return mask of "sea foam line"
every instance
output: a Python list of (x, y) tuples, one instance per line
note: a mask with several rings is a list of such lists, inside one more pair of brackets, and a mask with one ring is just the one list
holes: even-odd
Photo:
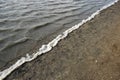
[(0, 72), (0, 80), (3, 80), (5, 78), (12, 72), (26, 62), (29, 62), (35, 59), (36, 57), (37, 59), (37, 55), (38, 56), (45, 53), (49, 51), (54, 47), (56, 46), (59, 41), (65, 38), (68, 34), (77, 29), (82, 25), (88, 21), (92, 19), (97, 15), (101, 12), (99, 11), (101, 11), (109, 7), (119, 1), (117, 0), (115, 0), (115, 1), (107, 5), (102, 7), (102, 8), (98, 10), (89, 17), (87, 19), (83, 20), (82, 21), (82, 22), (70, 28), (61, 34), (57, 36), (57, 37), (47, 44), (43, 45), (42, 46), (37, 53), (33, 53), (32, 55), (27, 54), (25, 57), (23, 57), (20, 59), (14, 64), (8, 68)]

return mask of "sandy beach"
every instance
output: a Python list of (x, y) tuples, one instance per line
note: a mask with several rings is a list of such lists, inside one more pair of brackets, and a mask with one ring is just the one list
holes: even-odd
[(119, 0), (116, 4), (104, 10), (98, 15), (93, 19), (89, 21), (83, 25), (78, 29), (69, 34), (66, 38), (60, 41), (56, 47), (55, 47), (49, 52), (45, 54), (40, 56), (36, 59), (28, 63), (23, 64), (23, 65), (14, 71), (4, 80), (120, 80), (120, 2)]

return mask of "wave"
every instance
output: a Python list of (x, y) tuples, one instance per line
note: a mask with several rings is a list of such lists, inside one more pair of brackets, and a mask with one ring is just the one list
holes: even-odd
[(49, 51), (54, 47), (56, 46), (58, 42), (66, 37), (67, 37), (68, 34), (77, 29), (82, 25), (88, 21), (92, 19), (97, 15), (101, 12), (99, 11), (101, 11), (109, 7), (117, 2), (118, 2), (118, 0), (114, 0), (116, 1), (110, 3), (110, 4), (107, 5), (102, 7), (102, 8), (98, 10), (89, 17), (78, 24), (70, 28), (61, 34), (57, 36), (57, 37), (47, 44), (42, 45), (42, 46), (37, 53), (33, 53), (32, 55), (26, 54), (26, 56), (21, 58), (22, 59), (20, 59), (14, 64), (8, 68), (0, 72), (0, 80), (3, 80), (5, 78), (12, 72), (16, 69), (23, 64), (27, 62), (29, 62), (35, 59), (36, 57), (37, 59), (37, 55), (38, 56), (45, 53)]
[(7, 44), (6, 43), (4, 47), (0, 49), (0, 51), (2, 51), (9, 48), (14, 46), (15, 45), (26, 42), (27, 40), (28, 42), (28, 38), (26, 37), (19, 39), (10, 43)]

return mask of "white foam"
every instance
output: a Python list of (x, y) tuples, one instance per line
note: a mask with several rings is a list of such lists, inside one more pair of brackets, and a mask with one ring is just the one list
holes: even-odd
[(8, 68), (0, 72), (0, 80), (2, 80), (7, 77), (10, 73), (20, 66), (26, 62), (32, 61), (33, 60), (38, 56), (49, 51), (54, 47), (56, 46), (59, 41), (65, 38), (68, 34), (77, 29), (82, 25), (93, 18), (98, 14), (99, 14), (101, 10), (103, 10), (112, 5), (116, 3), (117, 2), (119, 1), (117, 0), (115, 0), (115, 1), (105, 6), (104, 6), (99, 10), (98, 10), (89, 17), (87, 19), (83, 20), (82, 21), (82, 22), (70, 28), (61, 34), (57, 36), (57, 37), (47, 44), (43, 45), (42, 46), (37, 53), (33, 53), (32, 55), (27, 54), (25, 57), (23, 57), (20, 59), (14, 64)]

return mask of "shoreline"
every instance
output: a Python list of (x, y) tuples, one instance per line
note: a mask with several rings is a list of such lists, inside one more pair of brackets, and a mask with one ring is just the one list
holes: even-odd
[[(80, 66), (77, 68), (82, 67), (81, 69), (83, 73), (85, 74), (86, 73), (88, 74), (86, 70), (85, 71), (83, 70), (82, 69), (88, 65), (89, 66), (88, 64), (93, 64), (92, 62), (94, 59), (95, 56), (95, 64), (99, 62), (96, 58), (96, 56), (99, 57), (99, 55), (98, 54), (103, 54), (99, 52), (101, 49), (100, 45), (100, 50), (95, 47), (98, 47), (98, 43), (97, 46), (95, 45), (95, 41), (96, 43), (98, 42), (99, 44), (101, 39), (102, 40), (104, 36), (106, 39), (106, 35), (109, 34), (110, 34), (110, 30), (113, 30), (108, 26), (112, 25), (115, 26), (115, 23), (119, 24), (120, 23), (116, 21), (117, 17), (118, 19), (119, 22), (120, 17), (119, 19), (120, 15), (119, 17), (119, 11), (118, 9), (118, 13), (114, 13), (117, 9), (113, 7), (117, 6), (119, 10), (119, 6), (120, 2), (117, 3), (111, 7), (102, 11), (93, 19), (89, 21), (83, 25), (78, 29), (69, 34), (64, 40), (61, 40), (55, 48), (46, 54), (43, 55), (38, 57), (38, 58), (34, 60), (29, 63), (26, 63), (24, 64), (20, 67), (14, 71), (13, 72), (12, 74), (5, 79), (8, 80), (16, 78), (18, 80), (25, 80), (32, 76), (31, 80), (35, 79), (35, 80), (39, 79), (44, 80), (48, 79), (51, 80), (57, 79), (61, 80), (57, 77), (61, 75), (62, 77), (59, 78), (61, 78), (63, 77), (63, 74), (61, 73), (65, 73), (64, 75), (66, 75), (70, 74), (70, 72), (66, 72), (64, 71), (69, 71), (68, 68), (71, 68), (70, 70), (72, 70), (73, 69), (73, 73), (75, 69), (73, 68), (78, 66)], [(89, 59), (88, 61), (83, 61), (88, 59), (89, 56), (91, 62), (89, 63)], [(92, 66), (96, 68), (99, 66), (97, 65)], [(113, 12), (109, 13), (111, 11), (110, 8), (111, 8)], [(37, 75), (41, 75), (39, 74), (43, 75), (42, 77)], [(70, 78), (69, 80), (75, 80), (71, 78)], [(78, 61), (79, 65), (75, 62)], [(28, 71), (32, 70), (32, 72), (31, 73)], [(79, 63), (79, 58), (77, 57), (80, 57), (80, 61)], [(84, 79), (86, 77), (82, 78), (85, 80), (88, 78)], [(107, 27), (109, 30), (106, 29), (106, 25)], [(104, 34), (100, 32), (103, 31), (104, 33)], [(113, 25), (113, 20), (115, 22)], [(19, 77), (22, 75), (24, 77)], [(95, 27), (95, 26), (99, 26), (100, 27)], [(95, 53), (95, 54), (92, 54), (92, 52)], [(78, 74), (80, 75), (81, 74), (82, 76), (82, 73)], [(36, 74), (34, 77), (33, 74)], [(116, 18), (116, 14), (118, 15)], [(96, 51), (98, 51), (97, 53), (96, 55)], [(79, 69), (78, 72), (76, 73), (79, 73)], [(108, 18), (109, 17), (109, 19), (105, 19)], [(103, 22), (107, 21), (106, 22), (106, 23)], [(100, 38), (98, 37), (99, 35), (100, 37)], [(101, 41), (101, 44), (103, 45)], [(117, 46), (115, 45), (114, 45), (115, 47)], [(17, 75), (14, 74), (18, 73), (17, 74)], [(51, 77), (54, 76), (54, 78)], [(115, 16), (112, 15), (114, 14)], [(73, 61), (71, 60), (74, 59)], [(66, 80), (65, 77), (64, 79)], [(109, 16), (107, 15), (109, 14)], [(110, 24), (108, 24), (109, 22)], [(87, 49), (88, 47), (88, 51)], [(93, 49), (95, 48), (95, 50)], [(39, 68), (40, 66), (40, 70)], [(49, 69), (50, 67), (50, 71)], [(90, 67), (89, 69), (91, 69)], [(108, 78), (107, 80), (109, 80)], [(103, 20), (105, 21), (102, 21)], [(89, 47), (90, 46), (92, 47)], [(86, 54), (83, 54), (84, 53)], [(84, 58), (81, 58), (82, 57)], [(75, 59), (76, 58), (78, 59)], [(82, 61), (84, 62), (81, 62)], [(69, 66), (70, 64), (70, 67)], [(75, 65), (77, 66), (74, 66)]]

